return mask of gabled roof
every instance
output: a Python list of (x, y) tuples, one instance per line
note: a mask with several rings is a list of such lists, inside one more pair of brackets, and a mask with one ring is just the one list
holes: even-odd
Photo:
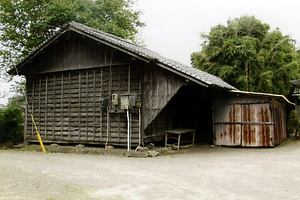
[[(73, 31), (90, 38), (107, 45), (113, 48), (117, 49), (137, 58), (149, 63), (151, 62), (167, 70), (171, 71), (192, 81), (204, 86), (209, 87), (214, 87), (221, 88), (229, 90), (237, 90), (235, 88), (218, 77), (208, 73), (192, 67), (187, 66), (173, 60), (164, 57), (155, 52), (126, 40), (122, 39), (118, 37), (104, 32), (87, 26), (83, 24), (76, 22), (72, 21), (68, 23), (53, 36), (46, 41), (42, 44), (33, 52), (16, 66), (17, 68), (21, 68), (41, 51), (54, 41), (61, 35), (67, 31)], [(14, 74), (14, 70), (12, 68), (9, 72), (10, 74)]]

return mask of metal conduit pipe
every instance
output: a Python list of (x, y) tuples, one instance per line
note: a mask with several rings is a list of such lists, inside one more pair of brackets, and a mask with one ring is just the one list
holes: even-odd
[(107, 106), (107, 136), (105, 146), (105, 150), (106, 150), (108, 142), (109, 128), (109, 109)]
[(127, 150), (130, 151), (130, 122), (129, 109), (127, 109)]
[(139, 109), (139, 143), (135, 151), (136, 151), (140, 148), (141, 144), (141, 116), (140, 107)]

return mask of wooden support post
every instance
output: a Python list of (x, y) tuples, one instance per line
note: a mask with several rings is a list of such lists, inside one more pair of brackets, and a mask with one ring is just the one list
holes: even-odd
[(95, 134), (96, 134), (95, 129), (95, 125), (96, 123), (95, 118), (96, 118), (95, 114), (96, 110), (95, 112), (96, 108), (95, 106), (96, 96), (96, 90), (95, 92), (96, 88), (95, 86), (96, 82), (95, 79), (96, 73), (94, 69), (93, 74), (93, 141), (95, 141)]
[(52, 126), (53, 130), (52, 129), (53, 135), (53, 140), (55, 140), (55, 98), (56, 84), (56, 80), (55, 80), (56, 78), (54, 74), (53, 89), (53, 111), (52, 122), (53, 122)]
[(48, 111), (47, 113), (48, 107), (48, 76), (46, 76), (45, 91), (45, 139), (47, 139), (47, 119)]
[(60, 140), (63, 140), (63, 118), (64, 114), (63, 109), (63, 93), (64, 89), (63, 85), (64, 87), (63, 78), (63, 74), (61, 74), (61, 100), (60, 98), (61, 102), (60, 101), (61, 105), (61, 112), (60, 116), (61, 120), (61, 136)]

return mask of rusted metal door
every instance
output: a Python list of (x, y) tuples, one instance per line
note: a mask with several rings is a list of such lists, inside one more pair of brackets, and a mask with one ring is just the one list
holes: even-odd
[(214, 125), (215, 131), (215, 145), (228, 146), (241, 146), (241, 125), (238, 123), (241, 122), (241, 105), (239, 104), (232, 104), (234, 105), (229, 105), (225, 106), (220, 109), (219, 108), (215, 114)]
[(242, 124), (241, 122), (242, 128), (241, 127), (242, 133), (242, 146), (249, 147), (257, 147), (255, 146), (267, 147), (272, 146), (272, 139), (271, 130), (273, 126), (273, 124), (271, 121), (271, 116), (270, 105), (266, 103), (264, 104), (246, 104), (242, 105)]
[(246, 104), (234, 104), (224, 105), (215, 110), (214, 121), (215, 145), (228, 146), (261, 147), (266, 147), (273, 146), (272, 134), (273, 124), (271, 117), (270, 103), (248, 103)]

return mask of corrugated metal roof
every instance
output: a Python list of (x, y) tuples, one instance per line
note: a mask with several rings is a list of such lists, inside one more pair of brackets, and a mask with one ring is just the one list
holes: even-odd
[(298, 80), (294, 80), (290, 81), (293, 85), (298, 86), (300, 86), (300, 79)]
[(285, 102), (291, 105), (295, 105), (295, 104), (289, 101), (284, 95), (274, 94), (265, 93), (253, 92), (246, 91), (236, 90), (230, 90), (232, 91), (228, 91), (232, 93), (243, 94), (257, 96), (262, 96), (274, 98), (280, 99)]
[[(72, 21), (67, 24), (53, 36), (40, 45), (38, 48), (22, 61), (16, 65), (18, 67), (25, 63), (37, 54), (39, 50), (43, 49), (49, 43), (55, 38), (56, 38), (68, 30), (75, 31), (90, 37), (96, 39), (100, 40), (113, 47), (117, 47), (119, 50), (123, 50), (131, 53), (131, 55), (141, 58), (150, 62), (153, 62), (166, 69), (179, 74), (193, 81), (207, 85), (211, 87), (217, 87), (230, 90), (237, 90), (237, 89), (224, 81), (221, 78), (195, 68), (185, 65), (173, 60), (164, 57), (157, 53), (139, 45), (132, 43), (131, 41), (125, 40), (113, 35), (87, 26), (83, 24), (76, 22)], [(12, 68), (8, 73), (14, 73)]]

